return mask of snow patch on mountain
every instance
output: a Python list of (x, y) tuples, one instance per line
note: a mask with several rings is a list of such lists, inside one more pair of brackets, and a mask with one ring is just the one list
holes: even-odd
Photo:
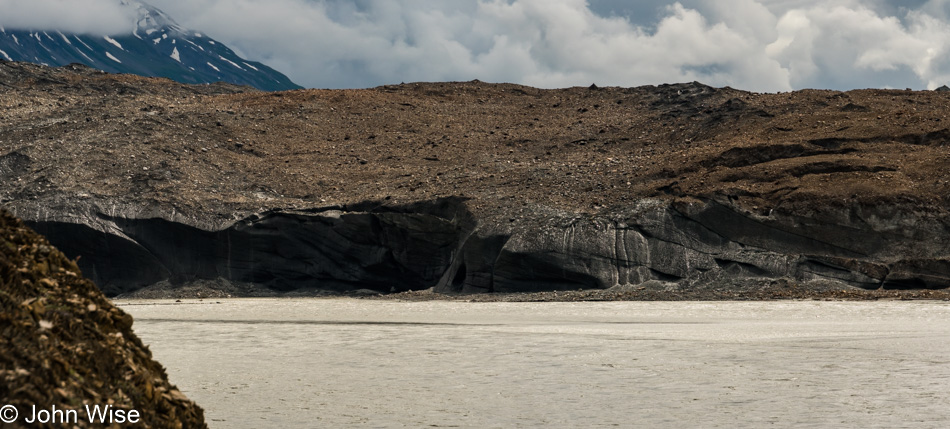
[(109, 52), (106, 52), (106, 56), (110, 59), (121, 64), (122, 62), (114, 56)]
[(181, 60), (179, 52), (177, 48), (178, 47), (174, 47), (172, 52), (170, 56), (171, 58), (180, 63), (181, 63)]
[(218, 57), (222, 60), (229, 63), (235, 67), (241, 70), (245, 70), (236, 63), (220, 55)]
[(104, 39), (108, 42), (117, 47), (121, 50), (125, 50), (119, 42), (113, 39), (108, 36), (103, 36)]
[(78, 36), (74, 36), (74, 37), (77, 41), (85, 46), (88, 50), (93, 51), (93, 48), (92, 48), (87, 44)]

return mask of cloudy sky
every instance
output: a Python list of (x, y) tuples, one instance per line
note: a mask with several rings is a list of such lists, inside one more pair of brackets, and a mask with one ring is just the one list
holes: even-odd
[[(189, 28), (199, 30), (231, 47), (244, 57), (271, 65), (305, 87), (358, 88), (398, 82), (466, 80), (519, 83), (546, 88), (596, 84), (626, 86), (697, 80), (711, 85), (770, 92), (807, 88), (849, 89), (875, 87), (930, 89), (950, 82), (950, 0), (682, 0), (678, 2), (651, 0), (147, 0)], [(0, 25), (65, 28), (76, 31), (117, 28), (114, 0), (0, 0)]]

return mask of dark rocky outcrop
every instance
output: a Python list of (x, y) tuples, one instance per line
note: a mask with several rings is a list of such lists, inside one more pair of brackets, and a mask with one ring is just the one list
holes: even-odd
[(280, 291), (299, 289), (320, 289), (339, 292), (363, 288), (383, 291), (416, 289), (434, 285), (451, 262), (460, 233), (458, 224), (428, 213), (383, 213), (349, 212), (333, 209), (313, 213), (295, 212), (273, 212), (250, 217), (221, 229), (210, 230), (158, 218), (145, 219), (99, 216), (87, 223), (63, 222), (31, 222), (31, 226), (55, 240), (66, 252), (80, 256), (79, 265), (108, 294), (115, 295), (164, 281), (179, 284), (200, 280), (222, 279), (230, 282), (249, 283)]
[(66, 421), (78, 427), (106, 427), (99, 423), (91, 423), (84, 407), (112, 405), (126, 413), (135, 410), (140, 414), (140, 427), (171, 428), (205, 428), (202, 409), (189, 400), (168, 380), (163, 367), (152, 359), (151, 353), (132, 331), (132, 317), (113, 305), (89, 280), (84, 279), (74, 263), (19, 221), (0, 209), (0, 346), (0, 403), (17, 407), (20, 427), (62, 427), (59, 423), (28, 425), (24, 423), (34, 406), (39, 410), (77, 410), (76, 418)]
[(259, 285), (278, 292), (306, 290), (344, 292), (363, 288), (384, 292), (428, 289), (448, 293), (509, 292), (620, 288), (645, 285), (672, 290), (716, 287), (719, 283), (774, 279), (872, 289), (941, 289), (950, 287), (950, 227), (945, 219), (889, 206), (831, 206), (805, 217), (775, 210), (762, 214), (747, 211), (727, 201), (688, 199), (674, 201), (643, 199), (632, 205), (593, 216), (538, 209), (535, 216), (503, 220), (473, 218), (463, 199), (447, 199), (408, 207), (337, 207), (307, 211), (272, 211), (210, 229), (161, 218), (133, 218), (90, 213), (83, 222), (33, 219), (30, 224), (68, 252), (80, 256), (79, 265), (110, 295), (128, 293), (157, 284), (176, 286), (212, 281)]

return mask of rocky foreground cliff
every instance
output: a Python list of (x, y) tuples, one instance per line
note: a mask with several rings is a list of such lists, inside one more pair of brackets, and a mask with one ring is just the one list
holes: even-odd
[(361, 90), (305, 90), (271, 93), (230, 86), (187, 86), (164, 80), (101, 73), (81, 67), (50, 68), (0, 61), (0, 201), (61, 248), (109, 295), (211, 289), (236, 294), (433, 290), (437, 292), (524, 292), (585, 289), (687, 291), (708, 288), (741, 292), (762, 285), (783, 285), (804, 290), (943, 290), (950, 287), (950, 117), (950, 93), (888, 90), (829, 91), (759, 94), (695, 83), (631, 88), (588, 87), (553, 90), (481, 82), (404, 84)]
[[(0, 402), (4, 405), (0, 419), (14, 427), (111, 427), (108, 422), (129, 426), (163, 428), (205, 428), (203, 410), (189, 400), (168, 380), (163, 367), (153, 360), (150, 352), (131, 330), (132, 317), (114, 306), (89, 280), (83, 278), (75, 264), (20, 221), (0, 210), (0, 347)], [(112, 408), (106, 419), (102, 413), (106, 406)], [(42, 411), (51, 412), (44, 417)]]

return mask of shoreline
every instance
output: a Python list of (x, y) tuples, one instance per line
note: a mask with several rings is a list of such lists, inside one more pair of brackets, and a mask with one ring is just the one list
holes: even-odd
[(450, 295), (428, 292), (407, 292), (361, 298), (378, 300), (429, 301), (507, 302), (597, 302), (612, 301), (616, 302), (629, 301), (707, 301), (714, 302), (737, 301), (790, 301), (794, 300), (851, 301), (904, 300), (939, 301), (950, 301), (950, 291), (915, 290), (911, 291), (883, 290), (866, 291), (844, 290), (804, 293), (777, 291), (757, 291), (751, 294), (745, 295), (735, 291), (725, 291), (721, 293), (674, 291), (666, 292), (648, 291), (618, 292), (606, 290), (594, 291), (569, 291), (499, 294)]
[(950, 290), (936, 290), (916, 289), (912, 290), (882, 289), (873, 290), (836, 288), (828, 287), (819, 289), (780, 281), (773, 281), (756, 287), (736, 288), (704, 288), (669, 290), (644, 287), (618, 287), (607, 289), (506, 293), (450, 294), (424, 290), (383, 294), (363, 289), (345, 293), (321, 290), (296, 291), (284, 293), (263, 288), (249, 289), (244, 287), (241, 293), (200, 286), (152, 289), (140, 294), (130, 294), (111, 297), (113, 301), (131, 302), (153, 300), (176, 300), (183, 301), (246, 298), (349, 298), (374, 301), (403, 301), (412, 302), (435, 301), (478, 302), (575, 302), (634, 301), (788, 301), (792, 300), (849, 301), (910, 300), (933, 301), (950, 301)]

